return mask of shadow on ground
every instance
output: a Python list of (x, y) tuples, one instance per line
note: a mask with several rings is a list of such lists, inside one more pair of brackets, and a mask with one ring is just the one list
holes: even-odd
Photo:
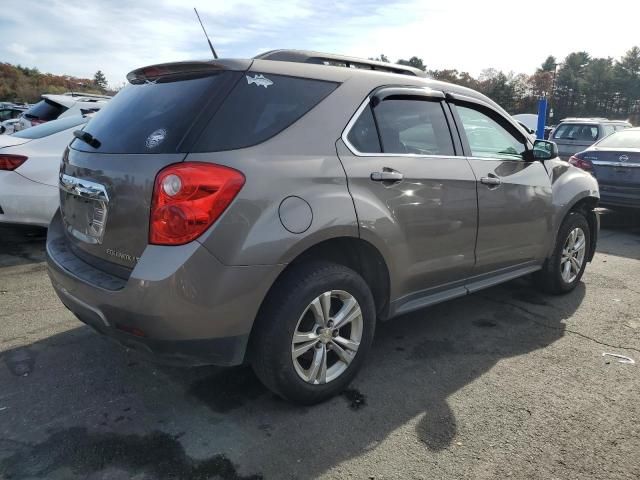
[(601, 226), (600, 237), (598, 243), (598, 251), (604, 253), (610, 254), (627, 258), (640, 259), (640, 211), (628, 210), (608, 210), (604, 209), (601, 213), (600, 217), (601, 221)]
[[(498, 361), (549, 346), (564, 335), (564, 320), (578, 308), (586, 292), (583, 284), (561, 300), (535, 293), (528, 280), (522, 279), (456, 301), (423, 310), (380, 325), (368, 364), (347, 393), (320, 406), (302, 408), (289, 405), (264, 390), (249, 368), (220, 369), (216, 368), (185, 369), (158, 367), (118, 348), (83, 326), (22, 348), (2, 353), (0, 361), (8, 367), (0, 370), (0, 409), (0, 476), (4, 478), (91, 478), (224, 478), (311, 478), (344, 461), (360, 456), (401, 426), (417, 418), (416, 435), (432, 451), (444, 450), (453, 442), (457, 431), (457, 420), (446, 399), (493, 367)], [(305, 454), (312, 444), (314, 455)]]
[(45, 243), (47, 230), (41, 227), (6, 225), (0, 224), (0, 267), (4, 267), (18, 265), (42, 262), (45, 258)]

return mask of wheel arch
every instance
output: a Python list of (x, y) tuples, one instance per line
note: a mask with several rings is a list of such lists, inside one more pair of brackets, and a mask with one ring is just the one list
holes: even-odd
[(555, 240), (552, 245), (552, 251), (555, 246), (561, 225), (570, 213), (577, 212), (585, 216), (589, 225), (590, 235), (590, 248), (586, 259), (590, 262), (593, 258), (595, 254), (600, 225), (599, 217), (596, 211), (599, 202), (599, 198), (594, 196), (588, 195), (585, 191), (585, 194), (573, 199), (571, 203), (567, 204), (563, 210), (555, 227), (554, 238)]
[[(256, 326), (260, 321), (262, 313), (272, 293), (286, 277), (300, 265), (319, 260), (333, 262), (350, 268), (361, 275), (371, 290), (376, 309), (377, 320), (385, 320), (389, 312), (390, 296), (390, 276), (388, 267), (383, 256), (377, 248), (369, 242), (358, 237), (342, 236), (320, 241), (301, 252), (282, 270), (265, 295), (257, 314), (250, 336), (249, 345), (251, 345), (251, 338), (256, 330)], [(247, 351), (245, 357), (251, 353)]]

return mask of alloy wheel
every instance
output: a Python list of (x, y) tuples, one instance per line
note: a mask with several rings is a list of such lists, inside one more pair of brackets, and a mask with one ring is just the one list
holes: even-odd
[(355, 298), (346, 291), (338, 290), (332, 290), (323, 293), (314, 299), (307, 307), (299, 319), (294, 332), (291, 345), (292, 358), (296, 372), (305, 382), (312, 384), (324, 384), (336, 379), (345, 372), (356, 355), (362, 339), (363, 325), (363, 316), (360, 306)]
[(566, 283), (572, 283), (577, 277), (583, 265), (586, 251), (586, 237), (584, 231), (579, 227), (575, 227), (569, 234), (565, 242), (562, 252), (560, 265), (562, 278)]

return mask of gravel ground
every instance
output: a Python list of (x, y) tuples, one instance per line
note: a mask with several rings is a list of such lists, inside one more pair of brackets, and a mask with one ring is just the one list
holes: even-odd
[[(370, 360), (347, 393), (311, 409), (291, 406), (266, 391), (247, 367), (182, 369), (157, 366), (107, 341), (83, 326), (61, 305), (50, 286), (43, 261), (44, 230), (0, 226), (0, 478), (94, 479), (176, 479), (399, 478), (640, 479), (640, 220), (606, 212), (597, 255), (577, 289), (567, 296), (553, 297), (537, 293), (526, 278), (405, 316), (380, 326)], [(634, 357), (636, 364), (622, 364), (603, 351)]]

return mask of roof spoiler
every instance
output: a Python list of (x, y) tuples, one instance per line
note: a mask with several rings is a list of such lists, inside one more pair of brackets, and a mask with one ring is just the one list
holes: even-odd
[(300, 50), (272, 50), (258, 55), (254, 57), (255, 59), (315, 64), (372, 70), (421, 77), (427, 77), (425, 72), (417, 68), (396, 64), (340, 55)]
[(176, 62), (152, 65), (136, 69), (128, 73), (126, 77), (131, 84), (142, 84), (148, 82), (154, 82), (162, 78), (175, 76), (190, 75), (200, 75), (213, 74), (224, 70), (235, 71), (247, 71), (253, 61), (249, 60), (233, 59), (234, 60), (221, 59), (213, 61), (194, 61)]

